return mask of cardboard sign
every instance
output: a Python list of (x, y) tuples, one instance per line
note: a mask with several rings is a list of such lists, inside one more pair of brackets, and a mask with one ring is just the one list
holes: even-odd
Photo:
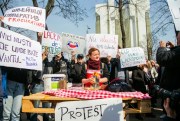
[(176, 31), (180, 31), (180, 0), (167, 0), (170, 11), (172, 15), (175, 26), (176, 27)]
[(102, 34), (87, 34), (86, 37), (86, 54), (88, 54), (89, 49), (93, 47), (98, 48), (100, 51), (100, 56), (103, 57), (107, 57), (108, 55), (112, 55), (110, 56), (114, 58), (115, 57), (116, 57), (118, 46), (118, 35)]
[(90, 100), (78, 101), (71, 101), (59, 103), (56, 105), (55, 112), (55, 121), (123, 121), (124, 119), (122, 101), (122, 99), (118, 98), (107, 98), (105, 99)]
[(43, 35), (42, 36), (42, 50), (44, 53), (45, 49), (48, 49), (48, 58), (50, 62), (54, 56), (55, 55), (56, 55), (61, 52), (62, 48), (62, 38), (59, 34), (49, 31), (44, 31)]
[(28, 69), (37, 70), (42, 70), (42, 51), (40, 43), (30, 39), (31, 38), (26, 37), (22, 35), (6, 29), (0, 27), (0, 66), (4, 66), (11, 67)]
[(45, 29), (45, 9), (40, 8), (36, 7), (25, 6), (21, 7), (17, 7), (10, 9), (5, 12), (3, 22), (10, 26), (22, 28), (32, 30), (38, 32), (43, 32)]
[(66, 33), (62, 33), (62, 38), (63, 44), (62, 48), (63, 52), (68, 53), (69, 53), (70, 55), (71, 51), (75, 51), (76, 54), (85, 54), (85, 39), (84, 37), (71, 34)]
[(130, 67), (136, 66), (141, 64), (145, 64), (146, 62), (144, 51), (142, 48), (138, 47), (133, 47), (135, 48), (131, 48), (119, 49), (120, 53), (120, 58), (121, 68)]

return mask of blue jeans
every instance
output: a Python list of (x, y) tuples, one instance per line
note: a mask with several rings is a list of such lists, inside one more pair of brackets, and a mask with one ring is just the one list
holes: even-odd
[[(13, 81), (8, 80), (7, 83), (7, 98), (4, 98), (3, 101), (3, 107), (4, 105), (3, 112), (3, 121), (19, 121), (20, 119), (20, 112), (22, 104), (22, 98), (24, 94), (24, 84)], [(26, 81), (25, 79), (24, 81)]]
[[(33, 89), (32, 90), (32, 94), (33, 94), (44, 91), (44, 85), (42, 84), (35, 84)], [(30, 121), (37, 121), (37, 113), (32, 113), (30, 117)], [(47, 114), (43, 114), (43, 121), (48, 121), (49, 119), (49, 115)], [(46, 108), (50, 107), (50, 103), (44, 102), (46, 103), (42, 103), (42, 107), (45, 108)], [(40, 103), (40, 101), (34, 101), (34, 106), (35, 108), (39, 107)]]

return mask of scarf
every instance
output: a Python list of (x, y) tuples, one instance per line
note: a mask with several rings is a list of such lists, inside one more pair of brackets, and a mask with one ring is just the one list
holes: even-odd
[(89, 59), (87, 65), (88, 65), (88, 69), (99, 70), (100, 68), (100, 60), (98, 61), (93, 60)]

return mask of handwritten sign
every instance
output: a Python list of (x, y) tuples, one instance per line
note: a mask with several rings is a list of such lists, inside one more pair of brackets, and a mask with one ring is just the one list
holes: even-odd
[(142, 48), (138, 47), (135, 47), (133, 48), (119, 49), (121, 57), (120, 58), (121, 66), (122, 68), (136, 66), (141, 64), (145, 64), (146, 63), (144, 51)]
[(55, 54), (56, 55), (60, 53), (62, 49), (62, 38), (59, 34), (49, 31), (44, 31), (42, 38), (42, 47), (43, 53), (47, 47), (49, 53), (48, 54), (48, 58), (50, 62)]
[(180, 31), (180, 0), (167, 0), (170, 11), (172, 15), (175, 26), (177, 31)]
[(45, 9), (40, 8), (36, 7), (24, 6), (22, 7), (17, 7), (7, 10), (4, 15), (4, 19), (3, 22), (6, 23), (6, 24), (11, 26), (23, 28), (31, 30), (38, 32), (43, 32), (45, 29)]
[(28, 69), (37, 70), (42, 70), (42, 51), (40, 43), (30, 39), (22, 35), (11, 31), (0, 27), (0, 66), (4, 66), (11, 67)]
[(106, 56), (111, 55), (111, 57), (116, 57), (118, 46), (118, 37), (117, 35), (103, 34), (87, 34), (86, 37), (86, 54), (88, 54), (88, 50), (93, 47), (98, 48), (100, 51), (100, 56), (103, 57), (108, 57)]
[(122, 99), (118, 98), (108, 98), (104, 99), (91, 100), (81, 101), (71, 101), (59, 103), (56, 105), (55, 112), (55, 120), (58, 121), (122, 121), (124, 120), (122, 104)]
[(85, 39), (84, 37), (71, 34), (66, 33), (62, 33), (62, 35), (63, 47), (62, 45), (63, 52), (70, 53), (72, 52), (70, 51), (75, 51), (77, 55), (78, 54), (85, 54)]

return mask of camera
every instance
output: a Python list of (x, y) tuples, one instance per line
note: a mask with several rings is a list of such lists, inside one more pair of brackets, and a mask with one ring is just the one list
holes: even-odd
[(162, 98), (163, 99), (170, 98), (170, 106), (171, 108), (176, 110), (180, 110), (179, 107), (180, 109), (180, 90), (175, 90), (171, 92), (171, 91), (166, 90), (162, 88), (161, 89), (159, 85), (154, 85), (153, 88), (154, 92), (153, 90), (154, 94), (157, 94), (157, 96)]

